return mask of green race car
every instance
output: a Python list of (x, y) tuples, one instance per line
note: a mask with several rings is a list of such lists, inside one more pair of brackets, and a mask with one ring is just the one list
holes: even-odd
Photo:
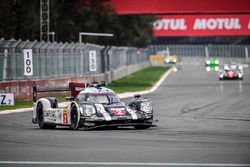
[(207, 67), (208, 66), (218, 66), (219, 64), (219, 60), (218, 60), (214, 58), (211, 58), (207, 59), (205, 63)]

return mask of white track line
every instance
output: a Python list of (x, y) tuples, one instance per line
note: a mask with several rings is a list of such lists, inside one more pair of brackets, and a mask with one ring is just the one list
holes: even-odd
[[(168, 75), (172, 72), (172, 68), (170, 68), (160, 79), (150, 90), (142, 91), (132, 92), (122, 93), (118, 94), (118, 97), (123, 98), (133, 97), (133, 96), (137, 94), (141, 94), (141, 95), (150, 93), (155, 91), (162, 83)], [(24, 109), (8, 110), (0, 111), (0, 115), (16, 113), (29, 112), (33, 111), (32, 110), (32, 108), (22, 108)], [(66, 103), (59, 103), (59, 105), (63, 105)]]
[(125, 98), (132, 97), (137, 94), (142, 94), (140, 95), (151, 93), (155, 91), (162, 83), (165, 79), (172, 71), (173, 67), (171, 67), (160, 79), (150, 90), (142, 91), (132, 92), (122, 93), (117, 95), (121, 98)]
[(32, 110), (32, 108), (21, 108), (23, 109), (9, 110), (0, 111), (0, 115), (10, 114), (15, 113), (29, 112), (33, 111)]
[[(8, 110), (0, 111), (0, 115), (10, 114), (15, 113), (30, 112), (34, 109), (32, 108), (22, 108), (22, 109)], [(69, 102), (63, 102), (58, 104), (60, 108), (61, 107), (64, 107), (69, 104), (67, 103)]]
[(132, 163), (122, 162), (71, 162), (45, 161), (0, 161), (0, 164), (7, 164), (26, 165), (103, 165), (108, 166), (112, 165), (121, 166), (199, 166), (218, 167), (250, 167), (250, 164), (229, 164), (211, 163), (158, 163), (136, 162)]

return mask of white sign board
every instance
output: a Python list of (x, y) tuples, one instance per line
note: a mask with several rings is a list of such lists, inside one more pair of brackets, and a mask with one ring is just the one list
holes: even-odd
[(0, 93), (0, 106), (13, 105), (14, 105), (14, 95), (11, 93)]
[(89, 53), (89, 70), (92, 72), (97, 71), (97, 64), (96, 55), (96, 51), (94, 50), (90, 50)]
[(33, 76), (33, 64), (32, 53), (32, 49), (25, 49), (23, 50), (24, 58), (24, 76)]

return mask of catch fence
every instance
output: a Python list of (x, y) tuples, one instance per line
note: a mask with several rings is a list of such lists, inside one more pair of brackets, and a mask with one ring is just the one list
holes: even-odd
[[(98, 74), (117, 69), (124, 66), (143, 63), (149, 60), (149, 56), (148, 49), (135, 48), (131, 47), (123, 47), (103, 46), (85, 43), (58, 43), (42, 42), (32, 41), (8, 40), (0, 39), (0, 81), (20, 80), (24, 80), (45, 79), (63, 77), (84, 75), (87, 74)], [(32, 67), (33, 75), (25, 75), (25, 64), (24, 49), (31, 49), (32, 53)], [(92, 60), (90, 54), (94, 53), (95, 58), (92, 63), (97, 67), (91, 69), (90, 65)], [(30, 65), (29, 60), (26, 64)]]
[(209, 57), (228, 58), (244, 58), (248, 59), (250, 50), (250, 45), (173, 45), (169, 44), (171, 45), (153, 45), (149, 46), (150, 55), (151, 54), (156, 54), (162, 52), (164, 52), (170, 55), (186, 56), (193, 57), (191, 56), (198, 57), (196, 56), (205, 57)]

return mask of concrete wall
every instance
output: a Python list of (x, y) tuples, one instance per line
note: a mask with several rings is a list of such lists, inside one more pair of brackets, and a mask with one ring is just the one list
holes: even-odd
[[(117, 79), (121, 78), (132, 73), (148, 67), (151, 66), (149, 62), (139, 64), (135, 65), (131, 65), (119, 68), (120, 69), (110, 71), (105, 73), (106, 74), (86, 75), (71, 77), (67, 77), (59, 78), (44, 80), (29, 80), (17, 81), (1, 82), (0, 85), (0, 93), (14, 93), (15, 100), (31, 100), (33, 96), (33, 86), (42, 87), (40, 88), (49, 87), (66, 87), (68, 86), (70, 82), (82, 83), (96, 81), (96, 82), (105, 81), (110, 82)], [(41, 95), (38, 94), (38, 97), (45, 96), (67, 95), (69, 92), (58, 92), (54, 93), (48, 93)]]

